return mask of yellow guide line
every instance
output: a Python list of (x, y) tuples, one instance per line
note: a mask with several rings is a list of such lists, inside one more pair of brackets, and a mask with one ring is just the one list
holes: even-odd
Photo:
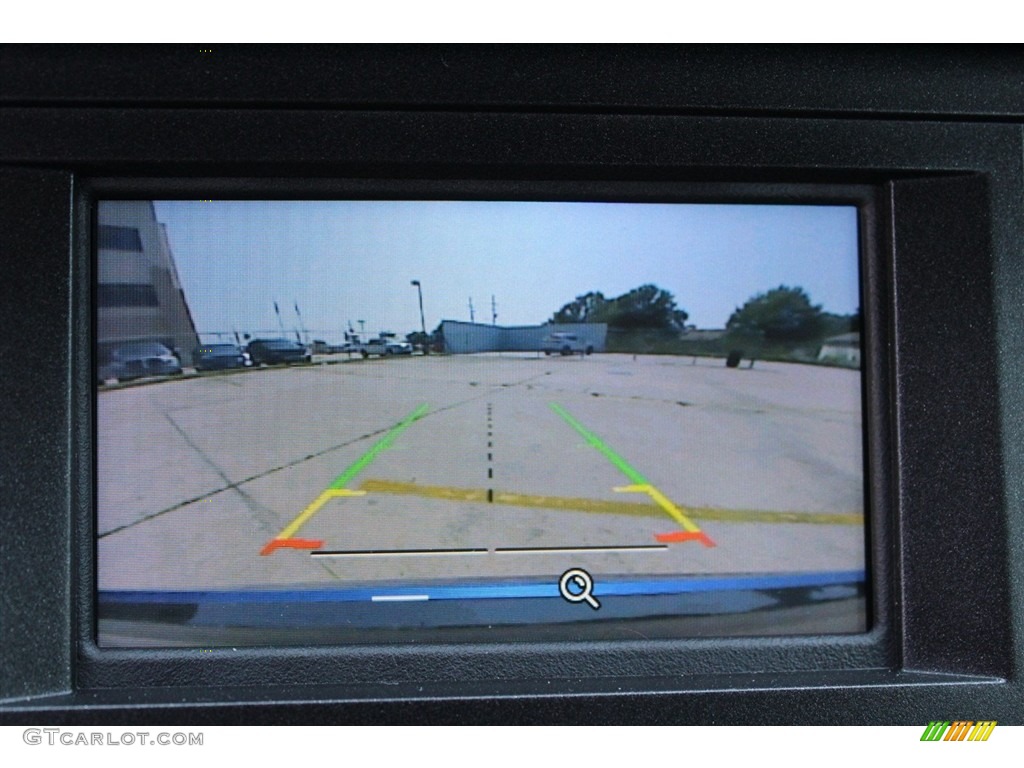
[(332, 498), (338, 497), (363, 496), (367, 492), (358, 490), (340, 489), (328, 489), (322, 493), (297, 516), (276, 538), (281, 539), (291, 538), (324, 504)]
[[(657, 505), (573, 497), (562, 497), (517, 493), (495, 490), (492, 503), (510, 506), (576, 511), (604, 514), (616, 514), (660, 518), (668, 510), (655, 501)], [(697, 519), (733, 522), (793, 523), (847, 525), (863, 526), (864, 516), (858, 513), (815, 513), (788, 511), (745, 509), (730, 509), (711, 507), (686, 507), (688, 513)], [(487, 502), (487, 490), (446, 486), (439, 486), (374, 479), (369, 479), (360, 484), (360, 490), (364, 492), (411, 496), (461, 502)], [(658, 491), (658, 496), (674, 508), (679, 507)], [(654, 499), (645, 488), (644, 493)]]
[(382, 452), (388, 449), (399, 435), (427, 412), (428, 404), (422, 404), (392, 428), (332, 482), (330, 486), (310, 503), (274, 540), (290, 539), (330, 498), (365, 495), (365, 491), (353, 491), (344, 487), (372, 462)]
[(689, 519), (678, 507), (654, 486), (649, 484), (639, 484), (627, 486), (615, 487), (613, 491), (627, 493), (645, 493), (663, 510), (686, 530), (692, 533), (700, 533), (700, 528)]
[(585, 427), (562, 407), (556, 403), (549, 403), (551, 409), (598, 451), (632, 481), (632, 485), (613, 488), (618, 492), (642, 492), (650, 496), (658, 506), (689, 533), (701, 533), (700, 528), (672, 502), (666, 497), (644, 476), (596, 435)]

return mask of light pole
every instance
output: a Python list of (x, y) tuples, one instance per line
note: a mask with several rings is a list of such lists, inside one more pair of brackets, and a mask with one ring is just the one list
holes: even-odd
[(419, 306), (421, 321), (421, 328), (423, 336), (423, 348), (424, 354), (429, 354), (429, 341), (427, 337), (423, 307), (422, 291), (421, 282), (418, 280), (412, 280), (411, 285), (416, 287), (418, 292)]

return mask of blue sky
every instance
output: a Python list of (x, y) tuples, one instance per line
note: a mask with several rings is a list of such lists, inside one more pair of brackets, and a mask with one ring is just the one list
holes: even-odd
[(405, 334), (421, 327), (414, 278), (422, 282), (427, 329), (432, 330), (442, 319), (469, 320), (469, 300), (472, 296), (478, 322), (491, 322), (491, 295), (497, 300), (498, 325), (540, 324), (577, 295), (596, 289), (611, 298), (647, 282), (671, 291), (694, 325), (704, 328), (723, 327), (731, 312), (751, 296), (782, 284), (802, 287), (827, 311), (850, 314), (859, 306), (856, 208), (835, 206), (409, 201), (401, 202), (355, 201), (162, 201), (155, 204), (158, 218), (165, 225), (191, 311), (201, 334), (217, 331), (259, 332), (278, 329), (272, 302), (278, 301), (287, 331), (297, 326), (293, 305), (297, 301), (306, 327), (315, 337), (337, 342), (349, 322), (364, 321), (367, 336), (383, 330)]

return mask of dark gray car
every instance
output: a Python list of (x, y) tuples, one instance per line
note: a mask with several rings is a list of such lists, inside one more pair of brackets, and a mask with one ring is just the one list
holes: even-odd
[(312, 359), (305, 346), (296, 342), (281, 338), (279, 339), (258, 339), (248, 343), (247, 350), (254, 365), (266, 364), (267, 365), (297, 362), (308, 362)]
[(238, 345), (227, 343), (204, 345), (196, 349), (194, 354), (195, 368), (200, 371), (220, 370), (245, 367), (246, 358)]

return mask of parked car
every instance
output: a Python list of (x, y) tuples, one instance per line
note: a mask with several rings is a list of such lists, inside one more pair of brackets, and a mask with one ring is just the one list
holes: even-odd
[(305, 346), (294, 341), (282, 338), (276, 339), (259, 339), (251, 341), (247, 346), (247, 350), (252, 360), (253, 365), (265, 364), (269, 365), (285, 363), (310, 362), (312, 358)]
[(387, 352), (387, 339), (376, 338), (359, 344), (357, 350), (361, 354), (364, 359), (372, 355), (386, 356)]
[(389, 339), (386, 344), (388, 354), (412, 355), (413, 350), (413, 345), (408, 342), (398, 341), (393, 339)]
[(360, 344), (358, 350), (362, 357), (366, 358), (372, 355), (384, 356), (388, 354), (387, 347), (387, 339), (379, 338), (374, 338)]
[(594, 350), (593, 346), (580, 339), (577, 334), (564, 332), (555, 332), (541, 339), (541, 349), (546, 355), (557, 354), (565, 356), (577, 353), (591, 355)]
[(240, 347), (234, 344), (225, 343), (200, 346), (195, 350), (194, 359), (195, 368), (200, 371), (220, 370), (245, 367), (246, 359)]
[(357, 350), (364, 358), (374, 355), (385, 356), (404, 354), (412, 355), (412, 344), (405, 342), (401, 342), (389, 337), (372, 339), (360, 345)]
[(111, 380), (126, 381), (151, 376), (182, 374), (182, 369), (180, 361), (175, 353), (159, 342), (129, 342), (101, 350), (97, 370), (97, 377), (100, 382)]

